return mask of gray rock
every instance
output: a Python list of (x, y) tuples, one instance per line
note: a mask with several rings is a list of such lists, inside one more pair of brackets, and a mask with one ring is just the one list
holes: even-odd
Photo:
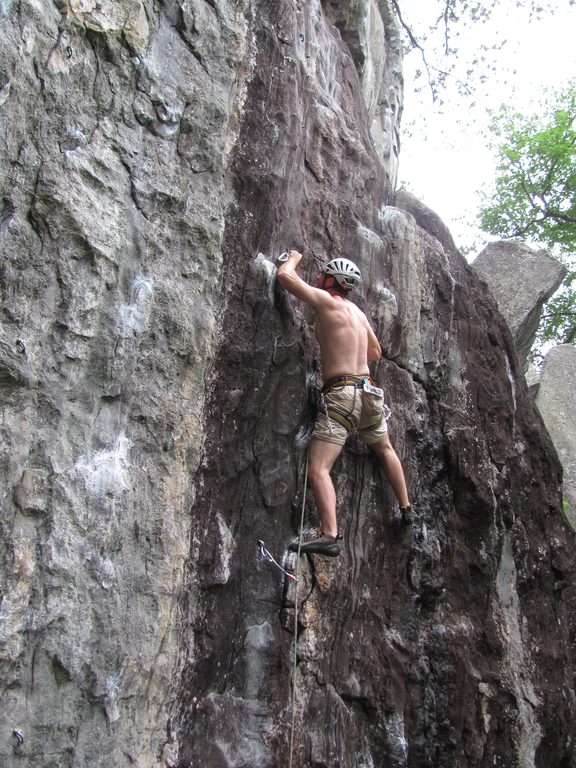
[[(177, 602), (189, 546), (190, 510), (195, 493), (192, 480), (201, 458), (205, 383), (217, 343), (222, 238), (230, 196), (226, 171), (238, 134), (249, 46), (244, 4), (223, 4), (219, 11), (203, 2), (165, 3), (161, 12), (150, 1), (25, 3), (2, 4), (0, 49), (1, 93), (3, 140), (0, 161), (2, 167), (0, 373), (3, 451), (0, 470), (5, 495), (0, 542), (0, 655), (2, 683), (0, 761), (2, 765), (156, 766), (166, 735), (175, 666), (179, 651)], [(231, 547), (222, 524), (223, 543), (214, 566), (214, 583), (225, 582)], [(8, 736), (15, 729), (23, 731), (24, 741), (13, 746)]]
[(502, 241), (489, 244), (484, 248), (473, 263), (473, 267), (488, 285), (495, 297), (499, 308), (508, 323), (513, 335), (520, 360), (525, 364), (534, 340), (540, 319), (543, 305), (559, 287), (567, 272), (566, 268), (545, 250), (536, 250), (520, 242), (512, 241)]
[[(294, 765), (570, 765), (576, 735), (568, 592), (559, 588), (575, 577), (574, 535), (560, 511), (559, 464), (526, 390), (510, 336), (492, 297), (463, 259), (393, 203), (401, 79), (397, 33), (387, 2), (143, 0), (1, 3), (0, 70), (1, 151), (0, 470), (3, 491), (0, 520), (0, 765), (174, 768), (286, 765), (295, 694)], [(343, 554), (335, 561), (301, 558), (298, 586), (260, 553), (260, 539), (282, 566), (295, 568), (285, 549), (296, 533), (304, 500), (306, 524), (316, 522), (314, 506), (303, 494), (305, 458), (320, 373), (310, 313), (276, 286), (274, 261), (290, 245), (303, 249), (302, 274), (314, 277), (314, 255), (348, 254), (358, 260), (365, 279), (358, 301), (373, 320), (386, 355), (374, 371), (392, 409), (391, 434), (405, 467), (415, 504), (414, 525), (401, 528), (396, 502), (369, 453), (352, 438), (336, 467)], [(377, 125), (395, 103), (386, 132)]]
[(560, 345), (550, 350), (546, 355), (536, 399), (536, 403), (559, 456), (563, 469), (563, 495), (566, 506), (566, 512), (572, 526), (576, 528), (576, 412), (574, 406), (574, 382), (576, 378), (576, 348), (569, 345)]
[(446, 226), (439, 216), (412, 194), (405, 190), (398, 190), (395, 195), (395, 206), (411, 214), (414, 218), (417, 224), (429, 234), (437, 239), (440, 243), (445, 251), (456, 251), (456, 246), (451, 234)]
[(400, 145), (400, 118), (403, 106), (402, 39), (392, 7), (388, 0), (353, 0), (349, 2), (328, 2), (323, 5), (328, 18), (335, 24), (349, 50), (360, 78), (363, 98), (367, 109), (367, 121), (374, 146), (390, 176), (392, 187), (396, 183)]

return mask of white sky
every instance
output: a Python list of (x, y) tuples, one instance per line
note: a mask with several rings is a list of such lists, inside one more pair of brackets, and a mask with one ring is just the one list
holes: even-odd
[[(416, 93), (415, 69), (423, 67), (418, 51), (411, 52), (404, 60), (404, 108), (399, 173), (399, 182), (439, 215), (450, 230), (459, 248), (472, 248), (471, 260), (490, 238), (476, 228), (475, 221), (479, 203), (478, 192), (482, 187), (489, 188), (494, 177), (494, 163), (482, 134), (488, 122), (487, 109), (497, 109), (503, 103), (514, 104), (521, 112), (532, 113), (540, 99), (543, 88), (564, 86), (570, 79), (576, 78), (576, 5), (567, 0), (556, 0), (556, 13), (547, 13), (542, 19), (528, 23), (527, 12), (516, 9), (514, 0), (502, 0), (488, 23), (459, 23), (459, 72), (466, 73), (466, 59), (472, 59), (479, 42), (490, 43), (508, 39), (502, 50), (489, 55), (498, 68), (484, 85), (478, 84), (476, 103), (472, 97), (461, 98), (453, 85), (446, 89), (444, 108), (432, 103), (429, 87)], [(441, 0), (400, 0), (403, 17), (416, 31), (421, 28), (423, 11), (438, 13)], [(477, 73), (488, 72), (485, 68), (477, 67)]]

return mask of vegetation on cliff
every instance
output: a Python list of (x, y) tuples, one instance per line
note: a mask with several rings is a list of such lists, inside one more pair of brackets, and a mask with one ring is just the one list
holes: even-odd
[(571, 84), (565, 88), (549, 93), (543, 105), (532, 114), (524, 115), (507, 106), (503, 106), (494, 114), (490, 127), (490, 141), (497, 157), (496, 178), (492, 189), (483, 193), (479, 217), (480, 225), (486, 232), (505, 239), (518, 238), (546, 248), (568, 267), (568, 273), (561, 288), (545, 307), (537, 339), (537, 346), (549, 342), (574, 344), (576, 337), (576, 294), (574, 290), (576, 249), (576, 84)]

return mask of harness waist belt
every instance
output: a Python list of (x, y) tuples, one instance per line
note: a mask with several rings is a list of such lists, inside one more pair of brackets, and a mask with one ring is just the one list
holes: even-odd
[(341, 385), (344, 386), (353, 386), (357, 389), (363, 388), (364, 383), (367, 379), (370, 383), (374, 384), (374, 382), (369, 374), (364, 374), (362, 375), (349, 375), (334, 377), (328, 380), (323, 384), (321, 392), (324, 393), (333, 387)]

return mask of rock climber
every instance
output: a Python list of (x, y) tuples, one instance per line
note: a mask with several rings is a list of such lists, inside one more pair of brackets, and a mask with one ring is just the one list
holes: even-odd
[[(398, 500), (403, 517), (407, 521), (411, 516), (410, 500), (401, 463), (389, 439), (382, 391), (370, 377), (369, 362), (381, 359), (381, 347), (366, 316), (347, 296), (360, 285), (361, 277), (359, 268), (347, 258), (336, 258), (327, 262), (318, 274), (314, 286), (310, 285), (297, 274), (297, 268), (302, 256), (297, 250), (290, 250), (286, 261), (278, 268), (278, 280), (285, 289), (312, 307), (315, 313), (315, 332), (320, 348), (323, 383), (320, 407), (309, 448), (308, 475), (320, 519), (320, 528), (300, 544), (300, 552), (321, 554), (334, 557), (340, 554), (341, 546), (337, 525), (335, 489), (330, 473), (350, 433), (357, 429), (359, 438), (375, 452)], [(298, 542), (288, 547), (297, 552)]]

